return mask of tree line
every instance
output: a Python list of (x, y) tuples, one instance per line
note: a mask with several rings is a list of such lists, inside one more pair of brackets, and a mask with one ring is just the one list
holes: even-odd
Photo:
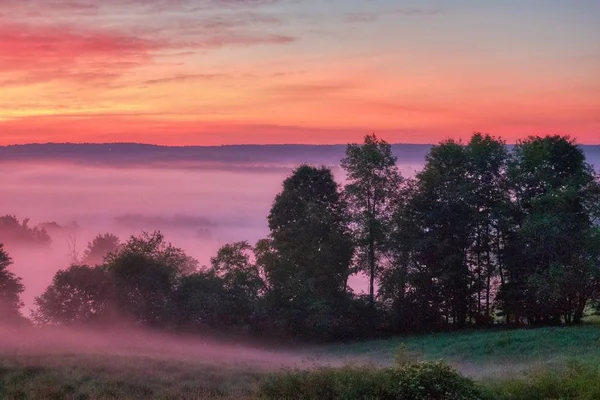
[[(341, 165), (347, 176), (343, 185), (335, 181), (331, 168), (301, 164), (286, 178), (268, 216), (269, 236), (255, 244), (240, 242), (224, 245), (205, 267), (166, 241), (160, 232), (144, 233), (123, 243), (113, 234), (100, 235), (89, 245), (81, 260), (56, 274), (47, 290), (36, 298), (31, 320), (39, 324), (102, 324), (125, 319), (140, 326), (190, 332), (228, 332), (234, 334), (327, 340), (360, 338), (404, 332), (418, 332), (492, 325), (580, 324), (587, 309), (594, 306), (600, 292), (600, 180), (573, 139), (562, 136), (529, 137), (510, 147), (499, 138), (477, 133), (466, 143), (448, 139), (431, 148), (423, 169), (413, 177), (402, 177), (389, 144), (373, 135), (366, 136), (363, 143), (348, 145)], [(23, 285), (7, 268), (11, 259), (0, 246), (0, 297), (5, 315), (18, 313)], [(348, 283), (350, 276), (362, 273), (368, 280), (368, 293), (355, 293)]]

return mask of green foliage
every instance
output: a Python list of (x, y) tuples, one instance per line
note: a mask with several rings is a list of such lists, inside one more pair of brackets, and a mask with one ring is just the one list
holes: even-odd
[(273, 375), (264, 380), (259, 390), (259, 397), (266, 399), (338, 400), (363, 399), (377, 399), (384, 400), (388, 399), (419, 400), (476, 400), (482, 398), (474, 382), (460, 375), (449, 366), (441, 362), (427, 363), (406, 364), (393, 368), (379, 369), (372, 366), (348, 366), (340, 368), (321, 367), (310, 370), (293, 370)]
[(500, 288), (499, 305), (509, 321), (537, 324), (579, 323), (589, 300), (597, 294), (600, 274), (600, 244), (596, 233), (594, 205), (600, 202), (600, 186), (594, 171), (586, 162), (582, 151), (570, 138), (557, 136), (531, 137), (516, 145), (507, 172), (515, 207), (513, 232), (508, 236), (506, 250), (505, 281)]
[(391, 146), (386, 142), (379, 139), (374, 135), (366, 135), (363, 144), (348, 144), (345, 156), (341, 161), (341, 166), (346, 172), (348, 182), (344, 189), (344, 195), (348, 203), (357, 252), (357, 265), (359, 269), (367, 273), (369, 277), (369, 293), (371, 305), (374, 309), (375, 293), (374, 285), (381, 268), (381, 264), (387, 249), (387, 243), (389, 236), (390, 223), (397, 194), (403, 179), (396, 164), (397, 159), (392, 153)]

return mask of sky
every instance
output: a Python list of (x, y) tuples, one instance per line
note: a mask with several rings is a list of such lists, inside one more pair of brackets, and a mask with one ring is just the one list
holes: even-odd
[(600, 0), (442, 0), (55, 0), (0, 0), (0, 145), (36, 142), (139, 142), (172, 145), (209, 145), (255, 143), (348, 143), (372, 131), (390, 142), (433, 143), (448, 138), (468, 138), (473, 131), (491, 133), (511, 142), (528, 135), (554, 133), (569, 134), (582, 143), (600, 144)]

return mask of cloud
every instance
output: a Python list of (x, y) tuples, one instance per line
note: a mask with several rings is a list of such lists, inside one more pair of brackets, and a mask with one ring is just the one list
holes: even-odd
[(192, 81), (199, 80), (210, 80), (230, 77), (226, 74), (217, 73), (211, 74), (204, 74), (200, 73), (198, 74), (180, 74), (168, 77), (159, 78), (147, 80), (142, 83), (148, 85), (169, 83), (180, 82)]
[(400, 8), (393, 11), (393, 13), (401, 15), (410, 16), (424, 16), (439, 15), (445, 12), (440, 8)]
[(444, 11), (440, 8), (398, 8), (389, 10), (376, 12), (356, 12), (348, 13), (343, 16), (343, 21), (351, 23), (369, 23), (377, 21), (382, 17), (393, 15), (404, 16), (432, 16), (444, 14)]
[(40, 26), (14, 23), (0, 25), (0, 71), (10, 74), (8, 79), (0, 79), (1, 86), (43, 82), (51, 80), (68, 79), (83, 81), (91, 83), (97, 80), (104, 81), (117, 77), (122, 71), (139, 65), (149, 60), (151, 52), (161, 47), (160, 43), (141, 38), (104, 30), (84, 29), (61, 26)]
[(346, 95), (354, 89), (356, 89), (355, 85), (347, 83), (309, 83), (307, 84), (291, 84), (274, 86), (266, 89), (266, 94), (275, 96), (276, 97), (281, 97), (287, 100), (308, 100), (315, 101), (313, 99), (341, 95)]
[[(103, 84), (116, 79), (132, 68), (153, 63), (156, 58), (174, 53), (186, 53), (191, 54), (233, 46), (281, 45), (296, 41), (295, 37), (264, 28), (268, 26), (279, 26), (283, 23), (279, 18), (251, 11), (229, 12), (223, 14), (185, 13), (163, 17), (132, 19), (129, 24), (109, 24), (115, 12), (100, 19), (91, 18), (88, 25), (69, 12), (75, 12), (95, 10), (92, 1), (57, 2), (56, 8), (64, 11), (60, 18), (39, 21), (34, 18), (0, 18), (0, 87), (24, 85), (51, 81), (68, 80), (87, 85)], [(184, 0), (156, 0), (147, 2), (129, 0), (125, 2), (138, 5), (149, 4), (167, 6), (181, 10), (188, 2)], [(35, 0), (24, 0), (20, 7), (12, 0), (0, 0), (0, 4), (9, 5), (13, 15), (19, 9), (37, 4)], [(43, 12), (49, 4), (39, 3), (39, 11)], [(233, 5), (234, 1), (226, 1), (228, 7)], [(180, 76), (172, 79), (180, 80), (188, 78)], [(48, 8), (49, 15), (57, 10)]]

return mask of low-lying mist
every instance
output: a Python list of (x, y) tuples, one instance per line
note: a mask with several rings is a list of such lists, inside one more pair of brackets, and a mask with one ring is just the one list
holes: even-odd
[(43, 327), (0, 328), (0, 354), (17, 354), (21, 357), (34, 356), (71, 355), (139, 358), (212, 365), (233, 364), (248, 364), (267, 369), (306, 364), (310, 358), (308, 353), (293, 352), (267, 348), (262, 346), (232, 341), (221, 341), (197, 336), (173, 335), (132, 328), (94, 328), (96, 329), (50, 326)]
[[(99, 234), (112, 233), (124, 240), (143, 231), (160, 230), (168, 240), (205, 266), (221, 245), (246, 239), (251, 245), (268, 234), (267, 216), (275, 196), (281, 189), (282, 182), (295, 165), (287, 164), (256, 167), (252, 164), (233, 169), (224, 164), (219, 169), (219, 164), (211, 163), (210, 168), (200, 167), (193, 168), (175, 163), (157, 166), (90, 165), (70, 162), (50, 162), (14, 161), (0, 165), (0, 172), (4, 177), (3, 194), (0, 198), (0, 215), (15, 215), (19, 220), (30, 218), (29, 226), (45, 223), (52, 240), (49, 247), (24, 246), (5, 243), (5, 249), (13, 259), (12, 271), (22, 278), (25, 286), (23, 315), (28, 316), (33, 305), (33, 299), (47, 287), (57, 270), (67, 268), (75, 256), (80, 256), (88, 243)], [(365, 287), (362, 279), (355, 276), (353, 286), (360, 291)], [(338, 180), (343, 179), (341, 169), (334, 165), (333, 169)], [(409, 174), (414, 171), (415, 165), (405, 165), (402, 170)]]

